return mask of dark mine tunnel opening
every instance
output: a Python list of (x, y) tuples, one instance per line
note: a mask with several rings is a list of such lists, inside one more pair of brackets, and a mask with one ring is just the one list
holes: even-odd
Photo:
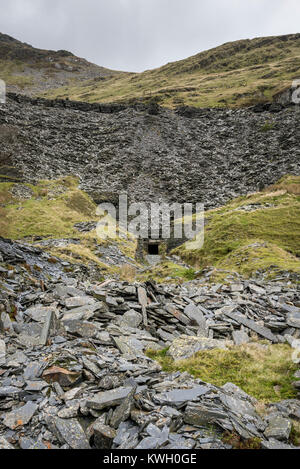
[(151, 255), (159, 255), (159, 243), (149, 243), (148, 246), (148, 254)]

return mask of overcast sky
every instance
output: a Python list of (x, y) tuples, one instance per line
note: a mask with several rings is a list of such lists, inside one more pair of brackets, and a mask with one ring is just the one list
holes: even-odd
[(39, 48), (56, 50), (66, 49), (99, 65), (118, 70), (141, 71), (163, 65), (169, 62), (185, 58), (223, 43), (240, 39), (300, 32), (300, 0), (294, 0), (0, 0), (0, 31)]

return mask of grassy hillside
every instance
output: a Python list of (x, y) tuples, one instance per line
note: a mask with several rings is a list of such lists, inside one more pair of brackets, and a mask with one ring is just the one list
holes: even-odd
[(6, 82), (8, 90), (16, 92), (24, 92), (27, 94), (37, 94), (49, 89), (53, 90), (64, 85), (73, 86), (85, 79), (105, 80), (111, 78), (120, 73), (96, 65), (75, 56), (71, 53), (63, 50), (57, 51), (53, 51), (38, 49), (17, 40), (7, 35), (0, 33), (0, 78)]
[(75, 86), (68, 86), (48, 91), (43, 95), (52, 98), (67, 98), (90, 102), (117, 102), (155, 99), (162, 105), (173, 108), (183, 104), (199, 107), (221, 107), (228, 106), (233, 107), (244, 106), (269, 101), (276, 92), (290, 85), (293, 79), (300, 78), (300, 34), (244, 40), (228, 43), (216, 48), (203, 52), (184, 60), (168, 64), (158, 69), (132, 74), (123, 73), (104, 81), (90, 80)]
[(257, 271), (266, 272), (267, 276), (272, 278), (282, 271), (294, 272), (300, 275), (300, 176), (286, 176), (273, 186), (261, 192), (244, 196), (234, 200), (223, 207), (206, 212), (205, 241), (202, 249), (188, 249), (193, 246), (189, 242), (177, 248), (174, 252), (187, 262), (197, 268), (201, 269), (207, 266), (214, 266), (218, 269), (239, 273), (246, 276), (250, 276)]
[(99, 245), (104, 247), (111, 246), (116, 246), (124, 256), (135, 258), (136, 240), (128, 235), (128, 239), (118, 237), (108, 240), (101, 239), (98, 235), (96, 229), (88, 232), (79, 232), (74, 225), (78, 223), (95, 221), (99, 220), (96, 211), (97, 207), (87, 194), (78, 188), (78, 180), (70, 176), (58, 180), (42, 181), (35, 185), (12, 182), (7, 177), (7, 182), (0, 182), (0, 237), (16, 240), (24, 240), (37, 243), (37, 238), (45, 240), (66, 239), (72, 240), (71, 242), (58, 247), (50, 246), (46, 248), (53, 255), (74, 263), (88, 264), (92, 262), (107, 274), (122, 276), (122, 269), (108, 265), (98, 252)]

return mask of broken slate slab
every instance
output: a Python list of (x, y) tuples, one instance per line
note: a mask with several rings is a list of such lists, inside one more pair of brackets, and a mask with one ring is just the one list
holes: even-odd
[(40, 340), (40, 344), (42, 345), (46, 345), (48, 341), (50, 335), (51, 327), (54, 326), (54, 321), (55, 315), (53, 310), (51, 310), (47, 312), (45, 319), (43, 328), (41, 333)]
[(48, 383), (58, 382), (61, 386), (66, 387), (70, 387), (78, 383), (81, 377), (81, 372), (75, 372), (56, 366), (52, 366), (52, 367), (44, 371), (43, 375), (42, 376), (44, 380)]
[(76, 296), (74, 297), (70, 297), (65, 299), (65, 305), (68, 310), (73, 309), (79, 307), (85, 307), (83, 306), (95, 304), (96, 300), (94, 298), (87, 296)]
[(91, 322), (83, 321), (72, 320), (70, 321), (65, 321), (64, 324), (65, 330), (71, 334), (81, 337), (88, 338), (95, 338), (100, 331), (101, 329), (99, 325)]
[[(294, 312), (289, 314), (287, 318), (287, 323), (290, 327), (299, 328), (300, 330), (300, 311), (298, 312)], [(299, 309), (298, 307), (297, 309)]]
[(37, 405), (30, 401), (23, 406), (6, 414), (3, 421), (4, 425), (12, 430), (13, 430), (21, 426), (28, 424), (36, 411), (38, 407)]
[(273, 450), (273, 449), (280, 450), (289, 450), (294, 448), (294, 447), (277, 440), (273, 438), (271, 438), (267, 441), (261, 440), (262, 449), (266, 449)]
[(101, 422), (97, 422), (93, 425), (94, 439), (94, 445), (95, 445), (97, 449), (110, 449), (117, 434), (115, 429), (101, 423)]
[(269, 419), (269, 423), (264, 433), (265, 437), (269, 439), (269, 438), (273, 438), (280, 441), (287, 441), (290, 435), (292, 425), (289, 419), (283, 417), (278, 415), (276, 415)]
[(236, 345), (238, 346), (244, 344), (249, 343), (250, 339), (248, 335), (248, 334), (243, 331), (233, 331), (232, 334), (233, 340), (235, 344)]
[(45, 320), (48, 314), (49, 313), (58, 314), (57, 310), (54, 306), (46, 307), (39, 305), (41, 306), (34, 306), (26, 310), (24, 314), (29, 317), (34, 321), (38, 322), (39, 323), (44, 323)]
[(0, 366), (5, 365), (6, 361), (6, 345), (4, 341), (5, 340), (0, 339)]
[(0, 450), (8, 450), (10, 449), (11, 450), (15, 448), (9, 443), (5, 437), (1, 436), (0, 437)]
[(220, 408), (208, 407), (198, 404), (200, 405), (187, 405), (184, 415), (184, 422), (190, 425), (200, 426), (212, 424), (219, 420), (227, 419), (228, 415)]
[(121, 423), (125, 421), (129, 418), (134, 402), (134, 395), (136, 391), (136, 387), (133, 387), (131, 391), (128, 395), (123, 401), (120, 406), (117, 407), (114, 412), (110, 421), (110, 425), (114, 428), (117, 429)]
[(200, 326), (204, 323), (203, 322), (204, 317), (202, 312), (197, 306), (192, 303), (190, 303), (190, 304), (186, 306), (184, 310), (184, 314), (193, 322)]
[(207, 386), (200, 385), (190, 389), (178, 389), (162, 393), (156, 395), (154, 399), (162, 405), (166, 405), (167, 404), (172, 405), (172, 404), (176, 406), (181, 404), (185, 402), (192, 401), (212, 390)]
[(205, 337), (191, 336), (182, 335), (174, 340), (171, 345), (167, 353), (170, 356), (175, 360), (179, 360), (188, 358), (200, 351), (206, 350), (210, 350), (216, 348), (226, 350), (228, 342), (223, 340), (210, 339)]
[(122, 354), (126, 354), (128, 355), (135, 356), (143, 354), (144, 346), (142, 342), (134, 337), (130, 336), (132, 337), (114, 337), (113, 340), (115, 344)]
[(72, 449), (90, 449), (90, 446), (86, 436), (82, 428), (77, 419), (62, 419), (58, 417), (55, 417), (53, 422), (58, 436), (61, 440), (68, 444)]
[(248, 319), (237, 313), (225, 312), (225, 315), (239, 323), (243, 325), (257, 333), (259, 335), (271, 341), (272, 342), (277, 343), (277, 338), (266, 327), (260, 326), (253, 321)]
[(23, 392), (22, 389), (12, 386), (2, 386), (4, 387), (0, 387), (0, 398), (5, 397), (16, 397), (20, 395)]
[(94, 397), (87, 400), (87, 407), (98, 410), (101, 410), (110, 407), (116, 406), (121, 404), (124, 399), (128, 396), (132, 389), (132, 387), (120, 387), (109, 391), (97, 393)]

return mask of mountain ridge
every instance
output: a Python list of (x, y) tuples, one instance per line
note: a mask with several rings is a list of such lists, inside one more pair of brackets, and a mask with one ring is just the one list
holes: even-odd
[(6, 34), (0, 33), (0, 78), (6, 82), (8, 91), (26, 94), (31, 96), (40, 94), (46, 90), (54, 90), (58, 87), (79, 83), (83, 80), (89, 79), (104, 80), (113, 76), (121, 72), (111, 70), (97, 65), (76, 56), (71, 52), (64, 50), (49, 50), (36, 48), (26, 43), (20, 41)]
[(170, 63), (155, 69), (133, 74), (126, 73), (115, 76), (104, 82), (87, 81), (73, 87), (64, 87), (44, 93), (45, 98), (68, 98), (74, 100), (93, 102), (148, 102), (153, 100), (166, 107), (173, 108), (183, 105), (198, 107), (243, 107), (272, 101), (273, 95), (291, 85), (293, 80), (300, 77), (300, 33), (282, 36), (274, 36), (229, 42), (215, 48), (201, 52), (186, 59)]

